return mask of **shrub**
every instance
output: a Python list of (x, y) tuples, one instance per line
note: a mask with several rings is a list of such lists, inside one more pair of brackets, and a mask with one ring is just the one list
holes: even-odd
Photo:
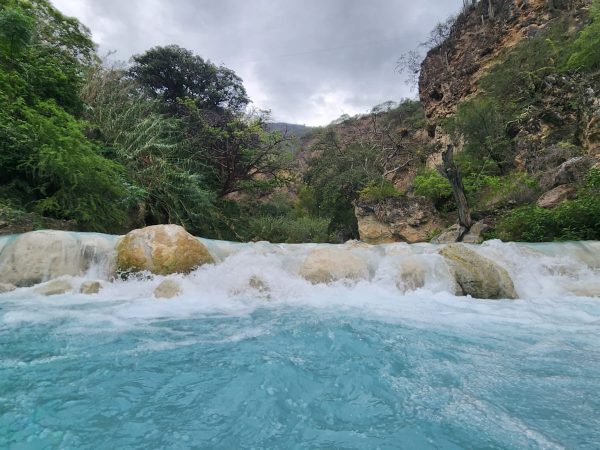
[(317, 202), (315, 190), (308, 186), (302, 186), (298, 191), (297, 197), (297, 201), (294, 207), (295, 214), (298, 216), (318, 216), (319, 210)]
[(359, 197), (361, 200), (374, 201), (381, 201), (385, 200), (389, 198), (396, 198), (400, 197), (404, 195), (404, 193), (396, 189), (393, 184), (388, 181), (384, 180), (380, 182), (372, 182), (362, 189), (359, 193)]
[(541, 91), (544, 77), (549, 74), (555, 72), (566, 63), (569, 56), (569, 49), (574, 36), (570, 29), (570, 23), (566, 20), (561, 20), (550, 25), (537, 36), (533, 38), (525, 40), (510, 50), (501, 61), (496, 64), (481, 78), (480, 85), (485, 94), (494, 98), (501, 102), (501, 109), (508, 114), (518, 114), (521, 108), (532, 103)]
[(436, 170), (432, 169), (428, 169), (421, 172), (417, 175), (413, 181), (413, 185), (415, 194), (429, 198), (437, 204), (449, 200), (452, 196), (452, 188), (448, 180), (444, 177)]
[(453, 134), (457, 142), (463, 137), (465, 144), (464, 151), (479, 161), (492, 160), (496, 165), (502, 174), (512, 164), (512, 146), (506, 132), (508, 118), (504, 116), (497, 101), (492, 98), (480, 96), (464, 102), (459, 105), (456, 114), (445, 123), (446, 130)]
[(310, 242), (321, 243), (328, 242), (329, 238), (328, 230), (329, 219), (323, 218), (282, 216), (284, 217), (263, 216), (249, 220), (249, 227), (248, 232), (252, 240), (266, 240), (271, 242), (286, 243), (299, 243)]
[(600, 0), (594, 0), (590, 10), (591, 23), (584, 28), (571, 47), (571, 54), (566, 65), (568, 69), (590, 70), (588, 71), (600, 69)]
[(575, 240), (596, 240), (600, 238), (600, 170), (594, 169), (588, 173), (586, 186), (579, 191), (579, 197), (575, 200), (565, 201), (553, 209), (546, 209), (533, 206), (527, 206), (511, 211), (499, 224), (496, 231), (497, 236), (504, 240), (526, 241), (533, 242)]
[(485, 209), (491, 207), (495, 208), (512, 204), (520, 205), (534, 201), (539, 193), (538, 183), (535, 179), (524, 172), (514, 172), (506, 176), (497, 176), (482, 174), (481, 175), (471, 174), (464, 179), (465, 189), (474, 209)]

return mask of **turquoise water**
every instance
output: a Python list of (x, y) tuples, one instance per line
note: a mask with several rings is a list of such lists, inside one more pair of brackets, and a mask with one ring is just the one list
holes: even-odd
[(0, 297), (0, 449), (130, 449), (240, 448), (441, 449), (478, 448), (501, 449), (597, 449), (600, 445), (600, 300), (588, 298), (541, 298), (517, 301), (479, 302), (446, 294), (399, 296), (369, 287), (322, 289), (322, 296), (269, 301), (242, 295), (229, 298), (210, 298), (198, 291), (174, 302), (160, 302), (143, 296), (143, 288), (134, 296), (125, 282), (98, 296), (33, 297), (26, 291)]

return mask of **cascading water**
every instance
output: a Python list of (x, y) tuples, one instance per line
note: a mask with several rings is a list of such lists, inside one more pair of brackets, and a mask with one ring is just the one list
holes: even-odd
[[(365, 277), (313, 284), (302, 277), (303, 264), (314, 249), (338, 249), (322, 245), (239, 244), (201, 239), (216, 260), (187, 275), (145, 276), (109, 280), (114, 270), (114, 248), (118, 237), (70, 232), (63, 245), (43, 256), (21, 253), (34, 272), (45, 271), (39, 281), (51, 280), (59, 267), (74, 288), (72, 293), (45, 297), (33, 285), (0, 295), (0, 448), (412, 448), (599, 448), (600, 426), (600, 242), (521, 244), (492, 241), (470, 248), (504, 268), (511, 277), (519, 299), (494, 301), (455, 296), (456, 282), (437, 246), (431, 244), (366, 246), (356, 243), (341, 246), (366, 265)], [(181, 296), (167, 301), (154, 298), (153, 290), (165, 279), (175, 280), (181, 287)], [(0, 277), (9, 270), (15, 237), (0, 238)], [(94, 295), (78, 294), (78, 284), (87, 279), (105, 280), (102, 291)]]

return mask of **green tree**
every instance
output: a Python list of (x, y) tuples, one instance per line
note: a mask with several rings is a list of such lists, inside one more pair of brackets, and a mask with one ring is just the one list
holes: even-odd
[[(9, 1), (1, 2), (0, 19), (2, 30), (0, 37), (0, 167), (0, 196), (8, 203), (57, 218), (77, 220), (83, 229), (107, 231), (118, 229), (124, 219), (122, 199), (127, 197), (122, 167), (102, 157), (98, 146), (84, 135), (85, 124), (73, 115), (81, 106), (78, 94), (83, 68), (82, 61), (75, 56), (77, 42), (82, 42), (81, 55), (89, 50), (87, 36), (71, 19), (65, 20), (71, 25), (69, 38), (64, 37), (62, 27), (65, 23), (62, 16), (47, 2), (38, 0), (33, 2)], [(57, 26), (52, 33), (52, 25)]]
[(501, 174), (505, 174), (512, 164), (513, 153), (511, 143), (506, 131), (506, 122), (498, 104), (494, 99), (480, 96), (460, 104), (455, 115), (445, 123), (445, 127), (454, 137), (455, 143), (464, 138), (466, 152), (486, 166), (489, 160), (496, 165)]
[(255, 112), (244, 114), (217, 116), (212, 112), (200, 109), (191, 101), (185, 102), (186, 112), (180, 117), (184, 125), (185, 141), (183, 151), (190, 162), (193, 171), (203, 174), (207, 183), (217, 194), (221, 198), (233, 193), (243, 191), (254, 191), (263, 194), (287, 182), (289, 177), (286, 173), (290, 160), (290, 155), (283, 152), (283, 147), (289, 139), (279, 132), (266, 132), (268, 116), (265, 112)]
[(153, 224), (168, 222), (182, 224), (192, 232), (209, 236), (216, 225), (215, 195), (207, 186), (201, 175), (193, 171), (194, 165), (189, 156), (184, 154), (184, 136), (179, 119), (161, 114), (161, 101), (148, 98), (140, 92), (137, 83), (127, 78), (123, 70), (105, 68), (98, 65), (88, 71), (87, 78), (82, 94), (87, 106), (86, 117), (91, 127), (89, 131), (105, 145), (105, 155), (127, 167), (128, 177), (135, 186), (137, 210), (133, 215), (138, 217), (136, 225)]
[(175, 45), (170, 45), (163, 47), (155, 47), (142, 54), (133, 57), (134, 64), (129, 71), (130, 76), (141, 84), (146, 92), (153, 97), (159, 98), (168, 106), (169, 110), (175, 112), (179, 110), (180, 100), (191, 99), (199, 109), (228, 110), (238, 112), (244, 109), (249, 102), (246, 92), (241, 80), (232, 70), (222, 66), (217, 66), (205, 60), (188, 50)]

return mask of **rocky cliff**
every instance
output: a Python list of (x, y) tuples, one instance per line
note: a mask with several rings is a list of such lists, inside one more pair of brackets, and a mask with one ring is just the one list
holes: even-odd
[[(600, 59), (594, 52), (593, 37), (600, 18), (596, 0), (468, 0), (463, 11), (434, 29), (430, 40), (437, 45), (430, 49), (421, 64), (419, 84), (420, 108), (418, 113), (405, 106), (354, 118), (347, 118), (324, 129), (330, 135), (329, 146), (323, 145), (323, 133), (315, 133), (297, 155), (301, 174), (316, 160), (330, 158), (326, 173), (328, 178), (336, 176), (349, 192), (361, 240), (371, 243), (424, 241), (441, 234), (438, 238), (451, 240), (458, 235), (452, 226), (457, 216), (450, 186), (439, 171), (442, 152), (450, 142), (455, 146), (455, 161), (461, 172), (473, 220), (479, 231), (468, 237), (474, 242), (480, 241), (482, 233), (496, 233), (502, 221), (517, 209), (537, 206), (549, 210), (585, 195), (595, 205), (600, 202), (588, 188), (591, 168), (600, 166), (600, 66), (583, 67), (570, 63), (583, 36), (592, 58)], [(364, 195), (367, 189), (357, 174), (362, 171), (384, 176), (376, 182), (374, 195)], [(565, 230), (571, 226), (556, 224), (556, 229)], [(540, 240), (565, 238), (551, 235)], [(383, 189), (387, 182), (396, 190)], [(597, 236), (595, 231), (578, 236)], [(583, 209), (593, 210), (591, 203)], [(506, 236), (509, 240), (521, 237)]]
[(555, 18), (563, 14), (573, 14), (575, 25), (584, 21), (586, 8), (591, 4), (591, 0), (552, 1), (546, 0), (491, 0), (491, 9), (487, 0), (477, 2), (458, 16), (446, 40), (440, 45), (430, 50), (422, 63), (419, 84), (419, 96), (431, 125), (438, 125), (440, 120), (454, 113), (459, 102), (478, 92), (478, 81), (498, 59), (500, 56), (525, 39), (536, 37)]

